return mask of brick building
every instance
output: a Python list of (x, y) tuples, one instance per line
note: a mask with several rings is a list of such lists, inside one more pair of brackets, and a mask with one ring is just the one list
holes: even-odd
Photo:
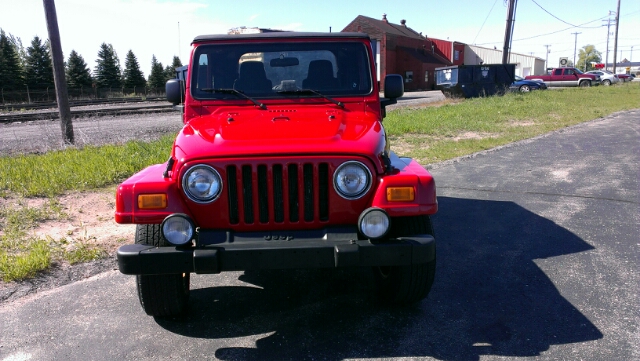
[[(384, 87), (384, 77), (388, 74), (401, 74), (405, 80), (405, 90), (430, 90), (434, 88), (434, 70), (438, 67), (453, 65), (454, 63), (443, 56), (446, 53), (438, 49), (438, 45), (421, 34), (408, 27), (405, 20), (401, 20), (401, 24), (393, 24), (388, 21), (385, 14), (381, 20), (359, 15), (341, 31), (346, 32), (362, 32), (368, 34), (372, 39), (376, 54), (376, 65), (381, 87)], [(463, 55), (458, 58), (463, 59)]]

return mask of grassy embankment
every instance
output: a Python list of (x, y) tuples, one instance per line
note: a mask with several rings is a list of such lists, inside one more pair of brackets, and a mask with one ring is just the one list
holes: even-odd
[(585, 89), (580, 88), (543, 91), (537, 91), (527, 94), (510, 94), (506, 96), (470, 99), (465, 100), (459, 103), (427, 108), (418, 111), (403, 109), (389, 112), (384, 124), (390, 136), (391, 145), (398, 153), (415, 158), (422, 164), (434, 163), (488, 149), (520, 140), (527, 139), (558, 129), (606, 116), (617, 111), (640, 108), (640, 83), (634, 82), (607, 87), (602, 86)]
[[(0, 209), (0, 280), (9, 281), (32, 277), (39, 271), (47, 269), (54, 262), (66, 261), (71, 263), (87, 261), (103, 256), (105, 251), (85, 244), (80, 240), (41, 238), (33, 236), (31, 231), (41, 222), (51, 219), (63, 220), (69, 217), (59, 206), (55, 196), (72, 191), (85, 191), (113, 185), (148, 165), (165, 161), (168, 157), (174, 136), (170, 135), (151, 143), (131, 142), (126, 144), (54, 151), (45, 154), (0, 157), (0, 197), (7, 198), (49, 197), (49, 201), (39, 208), (28, 207), (24, 201)], [(451, 100), (419, 109), (402, 109), (390, 111), (384, 123), (391, 140), (392, 148), (399, 154), (416, 158), (423, 164), (434, 163), (536, 136), (547, 132), (605, 116), (617, 111), (640, 108), (640, 83), (629, 83), (617, 86), (541, 91), (524, 94), (509, 94), (505, 96), (463, 100)]]

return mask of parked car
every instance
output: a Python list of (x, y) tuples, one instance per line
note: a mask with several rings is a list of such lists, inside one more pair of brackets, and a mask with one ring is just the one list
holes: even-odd
[(510, 85), (509, 89), (513, 91), (528, 92), (532, 90), (539, 90), (537, 89), (543, 90), (547, 89), (547, 85), (544, 82), (540, 81), (528, 80), (516, 75), (515, 77), (515, 81)]
[(624, 82), (632, 81), (633, 79), (629, 74), (623, 73), (618, 73), (620, 74), (616, 74), (621, 81)]
[(613, 74), (613, 73), (601, 70), (594, 70), (586, 72), (586, 74), (592, 74), (600, 76), (602, 85), (607, 86), (618, 83), (620, 80), (618, 76), (619, 75)]

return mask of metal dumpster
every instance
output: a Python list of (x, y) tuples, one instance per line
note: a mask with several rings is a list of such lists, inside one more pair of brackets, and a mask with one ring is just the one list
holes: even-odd
[(436, 89), (441, 90), (447, 97), (463, 97), (468, 98), (503, 94), (514, 81), (515, 69), (516, 64), (483, 64), (479, 65), (460, 65), (436, 68), (435, 70), (436, 78)]

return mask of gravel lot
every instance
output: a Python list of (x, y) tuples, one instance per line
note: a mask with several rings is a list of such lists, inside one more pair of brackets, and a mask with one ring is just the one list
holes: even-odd
[[(106, 116), (74, 119), (73, 124), (76, 146), (81, 147), (89, 144), (94, 145), (123, 143), (130, 140), (139, 140), (150, 141), (168, 133), (177, 133), (183, 126), (180, 113), (176, 111), (169, 113), (152, 113), (123, 116)], [(10, 123), (0, 124), (0, 155), (6, 155), (22, 153), (41, 153), (53, 150), (66, 148), (62, 140), (62, 133), (59, 120), (51, 121), (42, 120), (23, 123)]]
[[(183, 126), (180, 113), (177, 111), (169, 113), (151, 113), (122, 116), (104, 116), (73, 119), (73, 124), (76, 146), (81, 147), (89, 144), (96, 145), (121, 143), (131, 140), (154, 140), (167, 133), (177, 133)], [(59, 120), (49, 121), (44, 120), (22, 123), (8, 123), (0, 124), (0, 156), (23, 153), (42, 153), (52, 150), (65, 148), (62, 138), (62, 133)], [(401, 107), (419, 107), (446, 99), (440, 91), (408, 92), (396, 104), (388, 106), (386, 110), (392, 110)], [(74, 107), (73, 110), (138, 107), (146, 103), (100, 105)], [(158, 105), (158, 102), (153, 102), (148, 105)]]

